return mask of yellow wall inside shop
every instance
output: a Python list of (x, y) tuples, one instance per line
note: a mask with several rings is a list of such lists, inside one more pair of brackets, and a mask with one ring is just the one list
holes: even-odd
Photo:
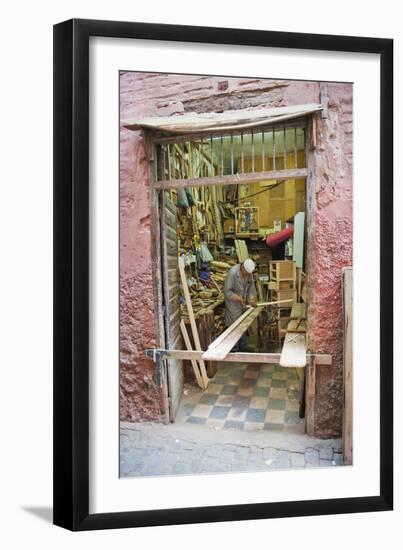
[[(306, 198), (305, 185), (305, 180), (299, 179), (291, 179), (287, 180), (277, 187), (249, 198), (242, 198), (261, 192), (265, 187), (277, 183), (274, 181), (265, 181), (239, 185), (238, 195), (239, 201), (238, 205), (243, 206), (247, 203), (259, 208), (259, 222), (260, 228), (273, 228), (274, 220), (281, 219), (282, 227), (284, 229), (286, 220), (290, 218), (300, 211), (305, 211), (305, 202)], [(295, 168), (295, 157), (293, 152), (286, 155), (286, 166), (289, 170)], [(244, 158), (244, 173), (252, 172), (252, 160), (248, 158)], [(276, 169), (280, 170), (284, 169), (284, 158), (282, 154), (281, 156), (276, 157)], [(297, 151), (297, 161), (298, 167), (304, 166), (304, 151)], [(262, 158), (256, 157), (254, 163), (254, 171), (262, 171)], [(265, 160), (265, 171), (273, 170), (273, 162), (271, 158)]]

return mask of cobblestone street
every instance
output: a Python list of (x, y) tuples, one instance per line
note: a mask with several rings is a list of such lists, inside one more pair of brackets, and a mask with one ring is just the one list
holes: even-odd
[(121, 452), (120, 473), (121, 477), (174, 475), (204, 473), (241, 472), (279, 470), (301, 468), (332, 467), (342, 465), (341, 440), (337, 439), (325, 440), (314, 439), (305, 435), (273, 432), (244, 432), (236, 430), (219, 430), (203, 426), (121, 422)]

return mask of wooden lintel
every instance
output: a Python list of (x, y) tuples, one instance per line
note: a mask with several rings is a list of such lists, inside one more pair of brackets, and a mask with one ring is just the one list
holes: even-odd
[[(235, 353), (230, 353), (220, 362), (257, 363), (266, 364), (268, 363), (279, 364), (281, 355), (280, 353), (254, 353), (239, 352)], [(171, 350), (157, 350), (166, 354), (166, 358), (172, 359), (193, 360), (200, 361), (205, 351)], [(314, 359), (317, 365), (324, 366), (332, 366), (332, 356), (328, 354), (324, 354), (306, 353), (307, 362), (307, 366), (311, 365)]]
[(148, 162), (149, 161), (150, 162), (154, 160), (154, 145), (151, 133), (147, 129), (143, 128), (142, 127), (141, 134), (142, 132), (143, 142)]
[[(157, 144), (176, 143), (188, 142), (190, 140), (199, 139), (209, 137), (218, 137), (231, 134), (236, 136), (251, 132), (251, 128), (247, 129), (243, 128), (241, 129), (235, 129), (231, 130), (219, 129), (215, 131), (211, 130), (207, 131), (180, 133), (181, 134), (168, 135), (161, 131), (157, 130), (152, 130), (155, 136), (153, 141)], [(306, 116), (302, 116), (295, 119), (284, 120), (279, 122), (271, 122), (266, 126), (262, 125), (254, 129), (259, 132), (267, 132), (279, 128), (292, 128), (305, 129), (308, 125), (308, 119)], [(126, 124), (122, 125), (133, 130), (138, 129)]]
[(186, 187), (198, 187), (212, 185), (250, 184), (267, 180), (275, 180), (282, 181), (290, 179), (302, 179), (307, 177), (308, 172), (306, 168), (297, 169), (278, 170), (241, 174), (237, 174), (221, 176), (217, 176), (198, 178), (164, 180), (156, 181), (152, 184), (156, 190), (165, 190)]

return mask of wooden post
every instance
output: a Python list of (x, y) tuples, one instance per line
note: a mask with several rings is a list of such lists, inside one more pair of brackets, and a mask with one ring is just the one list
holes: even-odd
[(315, 405), (316, 383), (316, 360), (317, 359), (313, 358), (307, 367), (306, 382), (306, 431), (307, 435), (312, 436), (314, 435), (315, 423)]
[[(161, 241), (162, 230), (160, 220), (161, 214), (159, 200), (160, 195), (152, 185), (151, 190), (151, 212), (152, 226), (154, 230), (152, 242), (153, 258), (152, 264), (154, 293), (156, 298), (155, 303), (155, 310), (157, 321), (157, 342), (160, 347), (165, 347), (167, 344), (165, 334), (163, 313), (163, 293), (161, 277), (162, 269), (162, 249), (160, 245)], [(165, 424), (169, 424), (169, 410), (168, 381), (167, 366), (164, 360), (162, 370), (162, 378), (161, 397), (163, 412), (163, 420)], [(157, 176), (156, 171), (156, 164), (152, 163), (150, 168), (150, 178), (155, 183)]]
[(344, 268), (342, 271), (342, 284), (344, 323), (343, 367), (344, 395), (343, 426), (343, 457), (345, 465), (351, 465), (353, 453), (352, 440), (353, 421), (352, 408), (352, 291), (352, 268)]

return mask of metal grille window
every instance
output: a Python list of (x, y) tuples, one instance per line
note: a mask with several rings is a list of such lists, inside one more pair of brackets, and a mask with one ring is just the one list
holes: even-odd
[(301, 125), (289, 125), (287, 126), (249, 129), (245, 131), (232, 132), (228, 134), (192, 135), (181, 137), (155, 138), (157, 156), (156, 179), (161, 186), (165, 183), (171, 182), (170, 187), (175, 180), (190, 185), (190, 181), (196, 185), (212, 183), (211, 179), (225, 178), (229, 183), (233, 175), (239, 180), (241, 176), (258, 176), (262, 178), (278, 177), (280, 171), (284, 177), (306, 177), (305, 146), (305, 127)]

